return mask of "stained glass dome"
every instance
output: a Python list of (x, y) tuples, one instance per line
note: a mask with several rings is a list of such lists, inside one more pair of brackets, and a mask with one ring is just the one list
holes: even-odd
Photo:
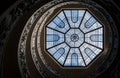
[(63, 9), (47, 24), (46, 29), (46, 47), (47, 51), (60, 65), (65, 66), (72, 66), (76, 67), (81, 66), (86, 66), (89, 64), (102, 52), (104, 43), (104, 29), (102, 25), (98, 20), (91, 12), (86, 9)]

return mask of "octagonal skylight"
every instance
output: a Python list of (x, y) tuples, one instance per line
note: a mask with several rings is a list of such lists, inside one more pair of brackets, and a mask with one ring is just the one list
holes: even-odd
[(81, 10), (77, 9), (72, 9), (68, 10), (63, 10), (54, 17), (48, 24), (45, 29), (46, 29), (46, 46), (45, 46), (47, 51), (61, 66), (66, 67), (70, 66), (71, 67), (86, 66), (89, 64), (102, 52), (103, 48), (103, 38), (104, 33), (103, 31), (103, 27), (100, 23), (88, 10), (84, 9)]

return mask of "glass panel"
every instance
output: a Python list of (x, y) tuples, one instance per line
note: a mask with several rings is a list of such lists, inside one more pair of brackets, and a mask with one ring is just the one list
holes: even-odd
[(90, 13), (86, 12), (86, 13), (84, 17), (80, 26), (80, 29), (85, 33), (89, 32), (95, 29), (102, 27), (102, 26), (93, 16), (92, 17)]
[(71, 48), (69, 52), (66, 60), (64, 66), (72, 66), (72, 54), (77, 54), (78, 58), (77, 56), (78, 59), (77, 60), (77, 66), (85, 66), (84, 62), (80, 53), (80, 50), (77, 48)]
[(57, 14), (59, 15), (48, 24), (48, 27), (53, 28), (55, 30), (57, 30), (64, 33), (71, 27), (68, 25), (67, 18), (65, 18), (65, 16), (63, 12), (63, 11), (59, 14)]
[(59, 36), (55, 34), (47, 34), (47, 42), (55, 42), (59, 40)]
[(53, 55), (56, 60), (60, 58), (64, 53), (65, 52), (64, 48), (61, 48)]
[(85, 24), (86, 29), (87, 28), (90, 28), (96, 21), (94, 17), (91, 17)]
[(61, 33), (53, 29), (47, 28), (47, 32), (46, 37), (47, 48), (49, 48), (57, 45), (64, 42), (64, 34)]
[(94, 34), (90, 36), (91, 41), (98, 42), (102, 42), (103, 40), (103, 35), (101, 34)]
[(85, 48), (85, 52), (90, 59), (93, 60), (96, 55), (94, 53), (90, 48)]
[(79, 27), (82, 19), (84, 15), (85, 11), (86, 10), (64, 10), (65, 15), (67, 18), (68, 22), (70, 26), (70, 27), (75, 28)]
[(63, 21), (58, 17), (57, 17), (52, 21), (56, 22), (54, 23), (57, 24), (58, 27), (63, 28), (65, 27), (65, 25)]
[(78, 20), (78, 11), (76, 10), (72, 10), (71, 13), (72, 11), (71, 15), (72, 13), (71, 17), (72, 16), (71, 18), (73, 23), (76, 23)]
[(77, 66), (78, 64), (78, 55), (75, 53), (73, 53), (71, 57), (72, 57), (71, 60), (72, 66)]
[[(103, 38), (103, 28), (99, 28), (99, 29), (93, 31), (92, 32), (85, 34), (85, 42), (86, 42), (97, 47), (98, 47), (102, 49), (103, 48), (103, 42), (100, 42), (104, 40), (102, 38)], [(98, 34), (98, 36), (94, 34)], [(98, 38), (100, 38), (98, 39)], [(98, 36), (99, 36), (99, 37)], [(92, 37), (92, 38), (91, 38)], [(101, 37), (102, 37), (102, 38)]]

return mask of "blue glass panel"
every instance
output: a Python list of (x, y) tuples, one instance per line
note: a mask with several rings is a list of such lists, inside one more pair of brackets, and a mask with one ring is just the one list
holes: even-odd
[(72, 10), (71, 13), (71, 18), (73, 23), (76, 23), (78, 20), (78, 11), (76, 10)]
[(77, 66), (78, 64), (78, 55), (75, 53), (74, 52), (71, 56), (71, 62), (72, 66)]
[(58, 17), (57, 17), (53, 20), (55, 23), (55, 25), (56, 23), (59, 28), (64, 28), (65, 26), (64, 22)]
[(93, 51), (89, 48), (85, 48), (85, 52), (88, 56), (88, 58), (89, 56), (91, 60), (92, 59), (96, 56)]
[(65, 53), (65, 49), (63, 48), (59, 48), (61, 49), (58, 49), (54, 55), (54, 58), (58, 59)]
[(92, 41), (97, 42), (102, 42), (103, 41), (103, 37), (102, 34), (93, 34), (95, 35), (91, 35), (90, 38)]
[(91, 17), (85, 24), (86, 29), (87, 28), (90, 28), (96, 21), (97, 20), (93, 17)]
[(54, 42), (58, 41), (60, 37), (58, 35), (54, 34), (47, 34), (47, 42)]

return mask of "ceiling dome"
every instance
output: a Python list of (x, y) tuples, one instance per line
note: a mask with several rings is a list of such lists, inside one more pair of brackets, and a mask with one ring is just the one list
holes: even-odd
[[(111, 49), (112, 45), (115, 46), (115, 43), (110, 42), (114, 39), (109, 35), (112, 35), (112, 31), (111, 27), (115, 27), (113, 21), (113, 24), (109, 21), (113, 19), (107, 19), (106, 15), (110, 18), (111, 18), (109, 14), (100, 6), (94, 2), (92, 1), (70, 1), (56, 0), (48, 3), (41, 7), (33, 13), (33, 14), (28, 20), (24, 28), (20, 38), (18, 49), (18, 57), (19, 67), (24, 78), (27, 78), (25, 73), (22, 72), (24, 71), (28, 72), (32, 74), (36, 73), (32, 71), (31, 66), (31, 62), (34, 63), (32, 66), (36, 65), (35, 66), (36, 69), (42, 77), (51, 78), (57, 78), (55, 77), (64, 78), (73, 78), (73, 77), (77, 78), (82, 77), (80, 78), (95, 77), (97, 76), (106, 70), (109, 66), (107, 66), (108, 62), (107, 62), (110, 57), (113, 61), (112, 55), (116, 53), (113, 53), (113, 51), (111, 55)], [(100, 70), (103, 66), (105, 68), (101, 70)], [(113, 47), (112, 50), (116, 51)], [(109, 64), (113, 62), (109, 61)], [(28, 59), (31, 58), (32, 60)]]

